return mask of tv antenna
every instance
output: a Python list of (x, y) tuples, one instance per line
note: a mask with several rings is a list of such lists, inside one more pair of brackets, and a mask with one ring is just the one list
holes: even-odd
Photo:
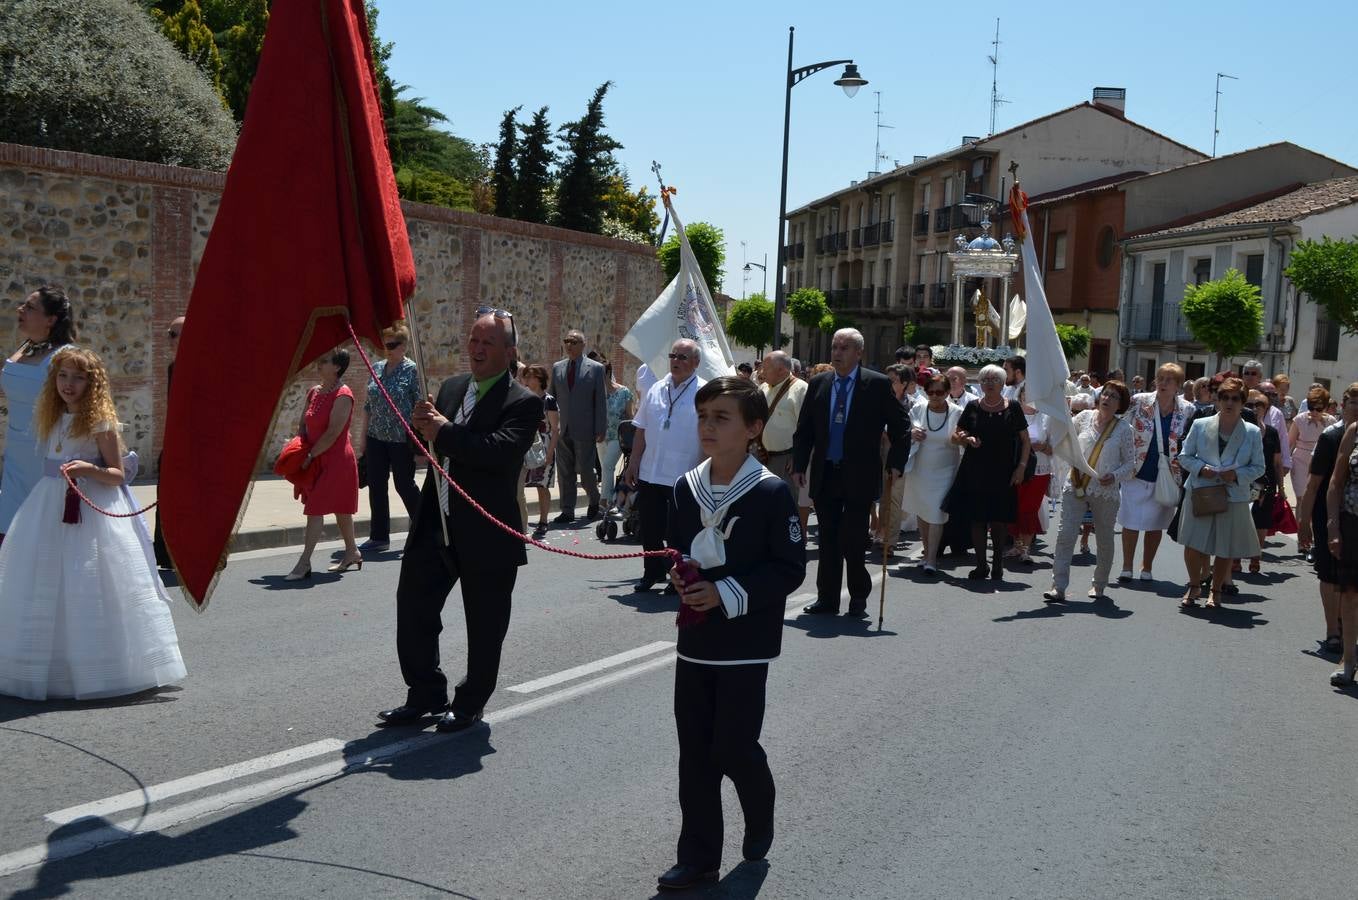
[(1237, 76), (1233, 76), (1228, 74), (1218, 72), (1216, 75), (1216, 81), (1214, 111), (1214, 121), (1212, 151), (1211, 156), (1215, 159), (1217, 147), (1217, 139), (1219, 135), (1219, 106), (1222, 93), (1220, 87), (1222, 78), (1234, 80), (1239, 80)]
[(875, 118), (876, 122), (875, 131), (876, 138), (873, 164), (870, 171), (874, 174), (880, 174), (879, 164), (890, 159), (889, 154), (882, 154), (880, 142), (882, 129), (892, 129), (895, 127), (881, 122), (881, 91), (874, 91), (876, 99)]
[(992, 67), (992, 85), (989, 135), (994, 135), (998, 108), (1002, 104), (1006, 104), (1012, 102), (1001, 97), (998, 92), (997, 81), (1000, 40), (1000, 20), (997, 16), (996, 23), (995, 37), (992, 43), (994, 52), (987, 57)]

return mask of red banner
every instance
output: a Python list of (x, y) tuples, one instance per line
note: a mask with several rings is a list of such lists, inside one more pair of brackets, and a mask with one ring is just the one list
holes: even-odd
[(236, 527), (286, 387), (300, 369), (347, 340), (346, 319), (360, 336), (379, 343), (381, 330), (403, 316), (402, 304), (414, 291), (414, 265), (387, 148), (362, 0), (279, 0), (273, 7), (243, 126), (187, 310), (169, 399), (159, 493), (162, 529), (185, 594), (201, 609), (207, 603)]

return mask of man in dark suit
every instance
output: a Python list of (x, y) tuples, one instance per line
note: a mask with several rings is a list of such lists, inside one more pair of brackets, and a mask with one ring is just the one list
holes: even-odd
[(600, 512), (600, 490), (595, 476), (596, 444), (602, 442), (607, 430), (606, 382), (603, 364), (585, 356), (585, 340), (582, 332), (571, 329), (563, 340), (566, 357), (553, 365), (550, 392), (558, 403), (561, 431), (556, 451), (556, 463), (560, 495), (560, 513), (553, 521), (560, 523), (574, 522), (577, 496), (576, 484), (578, 475), (590, 500), (585, 518), (593, 520)]
[(870, 507), (881, 496), (883, 479), (880, 446), (884, 430), (891, 444), (885, 467), (900, 478), (909, 450), (909, 422), (885, 375), (860, 366), (865, 340), (855, 328), (837, 330), (831, 341), (831, 362), (834, 370), (811, 379), (794, 434), (793, 476), (799, 486), (808, 482), (818, 521), (820, 554), (817, 570), (817, 600), (803, 609), (808, 614), (838, 614), (842, 581), (846, 567), (850, 616), (864, 619), (872, 582), (865, 563)]
[[(518, 567), (527, 564), (524, 543), (488, 521), (431, 469), (427, 477), (404, 553), (397, 590), (397, 650), (408, 693), (404, 705), (377, 714), (386, 725), (408, 725), (449, 709), (437, 723), (439, 731), (460, 731), (478, 722), (495, 686)], [(507, 375), (511, 349), (516, 337), (511, 316), (503, 310), (481, 309), (468, 338), (467, 351), (471, 372), (443, 381), (437, 400), (416, 404), (411, 423), (431, 445), (443, 468), (491, 515), (521, 532), (523, 526), (518, 509), (519, 478), (523, 459), (545, 414), (543, 401)], [(441, 614), (448, 594), (460, 579), (467, 627), (467, 672), (449, 705), (446, 677), (440, 667), (438, 638), (442, 629)]]

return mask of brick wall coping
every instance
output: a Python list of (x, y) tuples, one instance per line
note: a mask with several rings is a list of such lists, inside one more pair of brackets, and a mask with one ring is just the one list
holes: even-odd
[[(0, 142), (0, 163), (44, 169), (68, 174), (130, 180), (139, 182), (222, 192), (225, 184), (225, 173), (9, 143)], [(402, 208), (410, 218), (544, 240), (597, 247), (655, 259), (655, 249), (649, 245), (552, 226), (507, 219), (402, 200)]]

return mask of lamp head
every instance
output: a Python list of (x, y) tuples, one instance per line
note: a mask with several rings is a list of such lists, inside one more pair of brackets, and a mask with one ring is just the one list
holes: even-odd
[(842, 77), (833, 82), (842, 88), (847, 96), (852, 98), (862, 86), (868, 84), (867, 80), (861, 77), (855, 64), (846, 64)]

